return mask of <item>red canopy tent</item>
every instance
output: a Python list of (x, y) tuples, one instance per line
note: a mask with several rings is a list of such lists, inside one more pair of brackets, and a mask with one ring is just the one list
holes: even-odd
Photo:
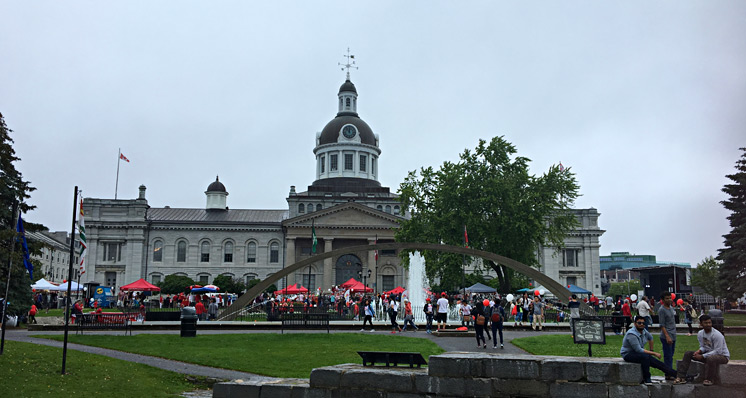
[(364, 292), (366, 293), (373, 292), (373, 288), (365, 287), (361, 282), (357, 282), (356, 284), (349, 287), (349, 290), (354, 293)]
[(149, 283), (142, 278), (127, 285), (120, 287), (120, 290), (125, 291), (158, 291), (162, 290), (158, 287)]
[(307, 293), (308, 289), (302, 286), (298, 287), (297, 283), (286, 288), (275, 291), (274, 294), (278, 295), (281, 294), (290, 294)]
[(382, 293), (384, 294), (399, 294), (403, 293), (405, 289), (404, 290), (401, 286), (397, 286), (397, 287), (389, 291), (385, 292)]
[(353, 278), (350, 279), (339, 286), (346, 289), (357, 284), (358, 284), (362, 283)]

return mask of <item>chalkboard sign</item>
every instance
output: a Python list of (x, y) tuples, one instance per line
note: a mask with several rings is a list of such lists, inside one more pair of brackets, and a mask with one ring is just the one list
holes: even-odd
[(605, 337), (603, 320), (584, 318), (576, 319), (572, 319), (574, 334), (573, 332), (574, 343), (579, 344), (606, 344)]

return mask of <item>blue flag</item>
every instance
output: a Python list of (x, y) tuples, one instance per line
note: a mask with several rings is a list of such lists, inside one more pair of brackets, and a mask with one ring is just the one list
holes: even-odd
[(17, 232), (20, 234), (21, 245), (22, 244), (24, 263), (25, 268), (28, 270), (30, 278), (33, 283), (33, 265), (30, 259), (29, 251), (25, 235), (25, 230), (23, 226), (23, 222), (21, 217), (19, 213), (17, 228)]

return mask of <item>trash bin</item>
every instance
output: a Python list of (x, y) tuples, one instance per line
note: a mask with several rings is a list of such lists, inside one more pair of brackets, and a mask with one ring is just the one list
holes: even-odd
[(194, 307), (184, 307), (181, 312), (181, 316), (180, 321), (181, 321), (180, 336), (183, 337), (196, 337), (196, 332), (197, 318), (196, 311)]
[(724, 336), (724, 317), (711, 317), (712, 321), (713, 328), (717, 330), (723, 334)]

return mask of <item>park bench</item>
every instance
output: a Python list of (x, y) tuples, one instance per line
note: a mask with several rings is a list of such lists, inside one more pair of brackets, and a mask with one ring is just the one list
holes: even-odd
[(124, 330), (126, 336), (128, 332), (132, 335), (131, 321), (137, 316), (137, 313), (89, 313), (85, 314), (80, 314), (76, 316), (76, 321), (77, 327), (76, 334), (80, 333), (81, 335), (86, 330)]
[(326, 329), (329, 334), (330, 330), (330, 319), (328, 313), (311, 313), (300, 312), (296, 313), (283, 313), (281, 316), (281, 333), (284, 333), (284, 329)]
[(373, 366), (377, 363), (385, 363), (386, 368), (391, 366), (395, 367), (399, 364), (409, 364), (409, 368), (413, 368), (415, 364), (419, 368), (423, 365), (427, 365), (427, 363), (420, 353), (414, 352), (386, 352), (364, 351), (358, 351), (358, 353), (361, 357), (363, 361), (363, 366)]

